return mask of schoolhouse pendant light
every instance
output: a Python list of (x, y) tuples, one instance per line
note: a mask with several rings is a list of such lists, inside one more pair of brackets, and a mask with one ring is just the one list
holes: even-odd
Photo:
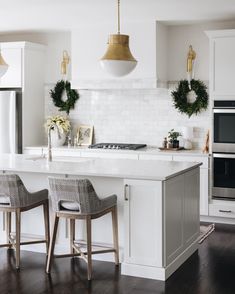
[(8, 69), (8, 65), (3, 58), (1, 54), (1, 50), (0, 52), (0, 78), (6, 73)]
[(117, 0), (118, 12), (118, 30), (117, 34), (113, 34), (109, 35), (108, 46), (107, 50), (105, 54), (100, 61), (101, 66), (109, 73), (114, 76), (117, 77), (125, 76), (126, 75), (133, 71), (137, 64), (136, 60), (131, 53), (129, 46), (129, 36), (127, 35), (120, 34), (120, 0)]

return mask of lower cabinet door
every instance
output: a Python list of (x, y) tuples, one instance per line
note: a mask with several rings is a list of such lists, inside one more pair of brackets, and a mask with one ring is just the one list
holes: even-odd
[(159, 181), (131, 180), (124, 180), (124, 208), (125, 246), (124, 261), (127, 263), (137, 264), (142, 265), (157, 266), (161, 267), (163, 263), (163, 253), (162, 246), (163, 248), (162, 227), (162, 183)]
[(209, 200), (208, 202), (209, 196), (209, 171), (208, 169), (200, 168), (200, 215), (203, 215), (208, 216), (208, 212), (209, 208), (208, 209), (209, 204)]

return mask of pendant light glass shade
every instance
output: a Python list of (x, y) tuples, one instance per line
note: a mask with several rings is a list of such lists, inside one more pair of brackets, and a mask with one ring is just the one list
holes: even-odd
[(6, 73), (8, 69), (8, 65), (3, 58), (1, 54), (1, 51), (0, 53), (0, 78)]
[(136, 66), (137, 62), (133, 56), (132, 55), (129, 48), (129, 35), (115, 34), (109, 36), (108, 48), (105, 54), (101, 60), (100, 61), (102, 67), (109, 73), (114, 76), (118, 77), (126, 75), (130, 73)]
[(118, 33), (110, 35), (109, 38), (107, 51), (100, 61), (102, 68), (115, 77), (119, 77), (124, 76), (128, 74), (133, 71), (137, 64), (136, 60), (131, 53), (129, 46), (129, 36), (127, 35), (120, 34), (120, 0), (118, 0)]

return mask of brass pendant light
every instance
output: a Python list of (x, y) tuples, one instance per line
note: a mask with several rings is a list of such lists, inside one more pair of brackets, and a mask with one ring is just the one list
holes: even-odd
[(118, 34), (111, 34), (109, 37), (108, 46), (107, 50), (105, 54), (100, 61), (102, 67), (109, 73), (114, 76), (118, 77), (126, 75), (133, 71), (137, 64), (136, 60), (131, 53), (129, 46), (129, 36), (127, 35), (120, 34), (120, 0), (117, 0), (118, 8)]

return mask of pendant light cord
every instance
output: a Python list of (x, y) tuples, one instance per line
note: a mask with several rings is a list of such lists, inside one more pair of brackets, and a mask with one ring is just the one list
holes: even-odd
[(118, 34), (120, 34), (120, 0), (116, 0), (118, 1)]

